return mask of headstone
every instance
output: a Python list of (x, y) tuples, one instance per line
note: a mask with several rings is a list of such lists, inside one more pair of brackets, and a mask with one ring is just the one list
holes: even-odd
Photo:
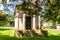
[(59, 23), (56, 27), (57, 30), (60, 31), (60, 25)]

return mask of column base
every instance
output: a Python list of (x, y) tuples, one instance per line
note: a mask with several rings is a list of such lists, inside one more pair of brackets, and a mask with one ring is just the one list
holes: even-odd
[(47, 31), (41, 30), (23, 30), (25, 31), (21, 30), (16, 30), (15, 28), (14, 32), (14, 36), (18, 37), (29, 36), (33, 37), (34, 36), (41, 36), (48, 37)]

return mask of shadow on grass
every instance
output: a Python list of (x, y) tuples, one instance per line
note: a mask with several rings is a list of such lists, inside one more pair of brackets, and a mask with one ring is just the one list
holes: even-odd
[(15, 37), (11, 37), (7, 35), (0, 35), (0, 40), (44, 40), (39, 37), (25, 37), (19, 38)]
[(0, 31), (4, 31), (11, 30), (13, 29), (5, 28), (0, 28)]
[(7, 35), (0, 35), (0, 40), (19, 40), (19, 39), (15, 37), (11, 37)]
[(47, 40), (60, 40), (60, 36), (59, 36), (52, 35), (48, 37)]
[(0, 40), (60, 40), (60, 36), (56, 36), (52, 35), (48, 37), (38, 37), (40, 36), (28, 37), (29, 36), (20, 38), (15, 37), (11, 37), (7, 35), (0, 35)]
[(3, 31), (10, 30), (12, 29), (0, 29), (0, 31)]

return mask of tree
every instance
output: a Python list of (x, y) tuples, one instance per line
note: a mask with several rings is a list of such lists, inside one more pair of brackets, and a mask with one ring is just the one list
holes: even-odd
[(24, 11), (25, 13), (29, 12), (27, 13), (31, 15), (32, 14), (39, 14), (39, 13), (41, 9), (38, 5), (37, 7), (37, 4), (34, 4), (30, 2), (27, 2), (23, 0), (23, 3), (21, 5), (17, 5), (16, 8), (16, 9), (20, 11)]
[(6, 14), (7, 16), (7, 20), (8, 18), (7, 23), (8, 21), (7, 26), (14, 26), (14, 15)]
[(60, 6), (59, 8), (60, 2), (59, 4), (60, 0), (48, 0), (48, 2), (46, 6), (46, 11), (44, 17), (46, 21), (52, 20), (53, 21), (53, 25), (57, 26), (56, 25), (57, 22), (58, 24), (60, 19), (60, 15), (59, 10), (60, 12)]
[(4, 26), (7, 22), (8, 19), (7, 18), (6, 14), (4, 14), (1, 10), (0, 13), (0, 26)]

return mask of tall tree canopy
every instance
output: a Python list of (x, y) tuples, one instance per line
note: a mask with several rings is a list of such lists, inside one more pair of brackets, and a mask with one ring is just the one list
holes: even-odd
[(6, 14), (4, 14), (1, 10), (0, 13), (0, 26), (3, 25), (5, 25), (6, 24), (8, 20)]
[(44, 17), (46, 20), (47, 21), (51, 20), (56, 23), (56, 22), (60, 23), (59, 19), (60, 21), (60, 6), (59, 8), (60, 4), (60, 0), (48, 0), (48, 2), (46, 6), (46, 12)]
[(23, 11), (27, 13), (28, 12), (30, 14), (38, 14), (38, 11), (39, 13), (41, 9), (38, 5), (37, 7), (37, 4), (34, 4), (30, 2), (27, 2), (23, 0), (23, 3), (21, 5), (17, 5), (16, 8), (18, 10)]

